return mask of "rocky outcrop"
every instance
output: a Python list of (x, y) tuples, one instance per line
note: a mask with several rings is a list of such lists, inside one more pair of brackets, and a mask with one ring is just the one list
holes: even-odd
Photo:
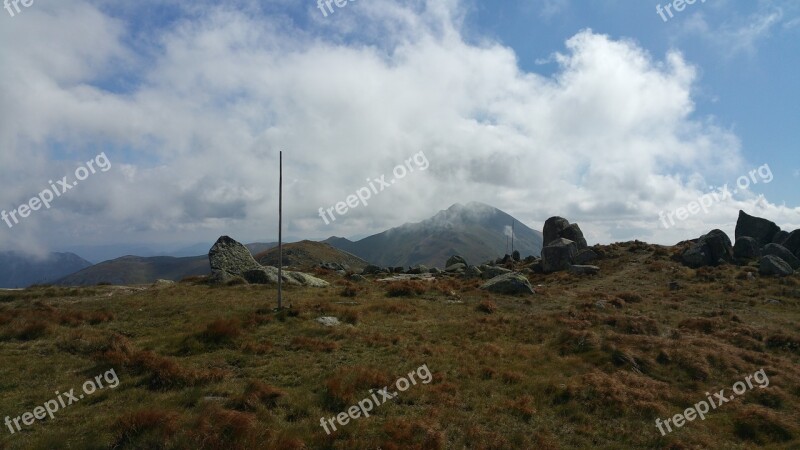
[(576, 243), (567, 239), (559, 238), (542, 249), (542, 268), (545, 273), (549, 273), (568, 270), (575, 261), (578, 251)]
[(599, 274), (600, 270), (599, 266), (587, 265), (571, 265), (569, 268), (569, 272), (578, 275), (594, 275)]
[(445, 267), (449, 267), (454, 265), (457, 264), (463, 264), (466, 266), (468, 265), (467, 261), (463, 257), (456, 255), (452, 255), (446, 262)]
[(253, 257), (249, 250), (242, 244), (233, 239), (228, 236), (222, 236), (216, 242), (209, 251), (209, 259), (212, 275), (221, 278), (225, 278), (216, 272), (223, 272), (224, 274), (232, 277), (241, 276), (247, 271), (261, 269), (262, 267)]
[(482, 269), (482, 278), (486, 279), (490, 279), (513, 272), (511, 270), (500, 267), (494, 266), (484, 266), (480, 269)]
[(523, 275), (519, 273), (508, 273), (491, 279), (482, 285), (481, 289), (498, 294), (509, 295), (531, 295), (535, 293), (528, 279)]
[(543, 244), (545, 247), (549, 245), (554, 241), (561, 238), (574, 241), (579, 251), (588, 247), (587, 242), (580, 228), (577, 224), (570, 224), (568, 220), (561, 217), (556, 216), (550, 218), (545, 222), (543, 230)]
[(773, 239), (780, 229), (775, 223), (762, 218), (751, 216), (740, 210), (735, 230), (735, 240), (743, 236), (748, 236), (756, 239), (761, 247), (773, 242)]
[[(209, 279), (212, 284), (229, 284), (240, 278), (251, 284), (278, 284), (278, 269), (270, 266), (261, 266), (244, 245), (227, 236), (221, 236), (209, 252), (209, 261), (211, 266), (212, 274)], [(299, 272), (283, 271), (282, 281), (288, 284), (315, 287), (325, 287), (330, 285), (325, 281), (304, 273)]]
[(684, 252), (681, 257), (683, 264), (693, 268), (697, 268), (707, 266), (716, 266), (726, 262), (733, 262), (733, 249), (730, 239), (723, 231), (716, 229), (700, 237), (697, 242)]

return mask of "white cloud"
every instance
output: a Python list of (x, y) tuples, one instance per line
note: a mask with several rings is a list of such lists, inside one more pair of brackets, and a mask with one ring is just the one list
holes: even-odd
[[(43, 243), (192, 242), (227, 234), (244, 239), (272, 240), (277, 233), (277, 150), (285, 150), (285, 234), (313, 237), (362, 235), (428, 217), (453, 203), (475, 200), (498, 206), (537, 229), (552, 214), (579, 221), (593, 242), (636, 238), (673, 243), (723, 225), (731, 230), (739, 206), (781, 222), (799, 224), (798, 211), (762, 202), (751, 208), (746, 197), (715, 206), (713, 211), (670, 230), (659, 230), (658, 212), (683, 206), (705, 193), (708, 183), (735, 180), (744, 168), (738, 137), (711, 118), (695, 117), (692, 95), (697, 70), (677, 52), (655, 59), (632, 41), (618, 40), (587, 30), (575, 34), (556, 58), (559, 69), (553, 78), (520, 71), (513, 50), (495, 43), (469, 44), (460, 38), (459, 2), (417, 1), (412, 8), (381, 0), (350, 5), (340, 24), (319, 24), (319, 34), (293, 29), (284, 22), (219, 7), (180, 22), (170, 31), (151, 36), (153, 54), (140, 54), (128, 43), (126, 25), (82, 1), (66, 1), (60, 6), (41, 4), (0, 31), (4, 44), (0, 51), (0, 103), (4, 119), (0, 125), (0, 175), (11, 182), (0, 194), (0, 208), (11, 209), (47, 186), (45, 181), (71, 173), (77, 164), (105, 149), (115, 168), (91, 179), (12, 230), (0, 230), (0, 247), (41, 247)], [(424, 151), (431, 166), (326, 227), (316, 209), (330, 206), (419, 151)], [(142, 82), (123, 94), (102, 89), (97, 81), (132, 70)], [(365, 24), (359, 38), (346, 41), (337, 33), (351, 21)], [(68, 155), (68, 161), (54, 161), (52, 155)]]

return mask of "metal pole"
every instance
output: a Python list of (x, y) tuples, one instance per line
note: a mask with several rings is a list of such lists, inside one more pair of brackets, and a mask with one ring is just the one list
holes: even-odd
[(515, 222), (516, 221), (512, 220), (512, 227), (511, 242), (511, 246), (512, 254), (513, 256), (514, 248), (514, 226)]
[(278, 232), (279, 236), (279, 261), (278, 292), (278, 310), (282, 310), (282, 150), (279, 153), (279, 228)]

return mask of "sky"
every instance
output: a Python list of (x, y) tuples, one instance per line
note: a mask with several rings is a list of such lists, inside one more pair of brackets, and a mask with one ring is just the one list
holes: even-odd
[(168, 250), (212, 241), (224, 234), (245, 242), (277, 240), (279, 150), (284, 160), (284, 235), (291, 238), (361, 237), (428, 218), (456, 203), (482, 202), (497, 207), (538, 231), (549, 216), (560, 215), (580, 224), (590, 244), (638, 239), (668, 245), (720, 228), (732, 235), (739, 209), (769, 219), (788, 230), (800, 228), (800, 108), (800, 4), (792, 0), (699, 0), (680, 9), (665, 1), (476, 0), (353, 0), (327, 6), (311, 0), (174, 1), (170, 0), (36, 0), (29, 6), (9, 4), (0, 14), (0, 213), (0, 249), (42, 254), (88, 246), (144, 246)]

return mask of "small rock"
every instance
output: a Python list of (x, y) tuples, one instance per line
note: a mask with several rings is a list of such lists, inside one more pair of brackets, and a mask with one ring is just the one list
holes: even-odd
[(676, 281), (671, 281), (669, 284), (669, 290), (672, 291), (676, 291), (681, 289), (681, 288), (680, 284)]
[(316, 322), (328, 327), (337, 326), (341, 324), (337, 317), (321, 317), (317, 319), (316, 318)]
[(496, 293), (509, 295), (524, 294), (530, 295), (535, 293), (528, 279), (524, 276), (518, 273), (509, 273), (491, 279), (481, 286), (481, 289)]
[(152, 286), (155, 287), (167, 287), (171, 286), (175, 284), (175, 282), (171, 280), (170, 280), (159, 279), (154, 282)]
[(464, 267), (468, 265), (467, 261), (462, 257), (458, 255), (452, 255), (446, 262), (445, 267), (449, 267), (454, 265), (457, 264), (464, 264)]

